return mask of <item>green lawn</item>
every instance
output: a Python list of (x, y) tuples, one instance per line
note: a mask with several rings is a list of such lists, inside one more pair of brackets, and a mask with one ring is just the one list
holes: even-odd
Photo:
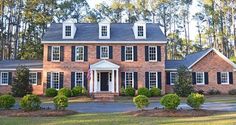
[(160, 117), (136, 117), (114, 113), (107, 113), (105, 114), (81, 114), (63, 117), (33, 117), (35, 118), (28, 117), (24, 118), (18, 117), (0, 117), (0, 125), (53, 125), (157, 125), (161, 124), (168, 125), (174, 124), (172, 125), (235, 125), (236, 123), (236, 113), (228, 113), (217, 115), (205, 117), (200, 117), (182, 118)]

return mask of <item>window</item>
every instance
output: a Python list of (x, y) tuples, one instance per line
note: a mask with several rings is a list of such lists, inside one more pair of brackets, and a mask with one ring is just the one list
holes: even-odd
[(75, 59), (77, 61), (83, 61), (84, 59), (84, 47), (82, 46), (76, 46)]
[(229, 84), (229, 73), (227, 72), (221, 72), (221, 84)]
[(196, 72), (196, 84), (199, 85), (203, 85), (205, 83), (204, 80), (204, 72)]
[(149, 49), (149, 61), (157, 61), (157, 47), (155, 46), (150, 46)]
[(144, 36), (144, 30), (143, 26), (138, 26), (138, 36), (140, 37)]
[(125, 77), (125, 88), (127, 88), (129, 86), (134, 87), (133, 81), (134, 82), (133, 78), (134, 80), (133, 76), (133, 72), (126, 72)]
[(176, 83), (177, 77), (177, 72), (170, 72), (170, 85), (174, 85)]
[(101, 26), (101, 36), (107, 36), (107, 26)]
[(60, 88), (59, 83), (60, 79), (59, 74), (58, 72), (50, 74), (52, 75), (51, 78), (52, 78), (51, 83), (51, 87), (56, 89), (59, 90)]
[(1, 75), (1, 85), (8, 85), (8, 72), (2, 72)]
[(108, 59), (109, 57), (109, 47), (107, 46), (101, 46), (100, 51), (100, 55), (101, 53), (100, 58), (103, 59)]
[(83, 87), (83, 72), (76, 72), (75, 75), (75, 86), (79, 86)]
[(157, 82), (157, 72), (150, 72), (149, 75), (149, 89), (153, 88), (157, 88), (158, 87)]
[(71, 36), (71, 26), (65, 26), (65, 36)]
[(37, 83), (37, 73), (36, 72), (32, 73), (34, 72), (30, 73), (29, 74), (29, 84), (36, 85)]
[(100, 79), (100, 73), (97, 73), (97, 80), (99, 83)]
[(133, 61), (133, 46), (126, 46), (125, 49), (125, 60), (128, 61)]
[(109, 73), (109, 81), (112, 82), (112, 73)]
[(52, 49), (52, 61), (60, 61), (60, 46), (53, 46)]

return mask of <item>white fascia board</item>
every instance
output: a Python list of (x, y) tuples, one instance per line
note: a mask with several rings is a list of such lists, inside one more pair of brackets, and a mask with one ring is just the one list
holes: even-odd
[(165, 69), (165, 71), (177, 71), (177, 69)]
[(42, 44), (49, 43), (64, 43), (62, 44), (69, 43), (167, 43), (167, 41), (41, 41)]
[[(0, 71), (15, 71), (17, 69), (13, 68), (4, 68), (0, 69)], [(30, 71), (42, 71), (44, 69), (42, 68), (29, 68)]]

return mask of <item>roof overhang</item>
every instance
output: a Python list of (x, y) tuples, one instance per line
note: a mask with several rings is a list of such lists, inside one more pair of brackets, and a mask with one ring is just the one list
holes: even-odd
[(107, 41), (109, 40), (105, 41), (107, 40), (99, 41), (101, 40), (97, 41), (70, 41), (64, 40), (66, 41), (41, 41), (42, 44), (49, 43), (157, 43), (164, 44), (162, 43), (166, 44), (168, 42), (166, 41), (147, 41), (149, 40), (145, 41)]
[(106, 60), (101, 60), (103, 61), (100, 61), (94, 64), (90, 65), (90, 69), (93, 70), (116, 70), (120, 68), (120, 66), (111, 62), (110, 62)]
[[(16, 71), (16, 68), (0, 68), (0, 71)], [(29, 68), (30, 71), (42, 71), (44, 69), (42, 68)]]

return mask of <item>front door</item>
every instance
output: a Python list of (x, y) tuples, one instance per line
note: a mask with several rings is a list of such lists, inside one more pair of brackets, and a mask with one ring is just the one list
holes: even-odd
[(108, 72), (101, 72), (101, 91), (108, 91)]

